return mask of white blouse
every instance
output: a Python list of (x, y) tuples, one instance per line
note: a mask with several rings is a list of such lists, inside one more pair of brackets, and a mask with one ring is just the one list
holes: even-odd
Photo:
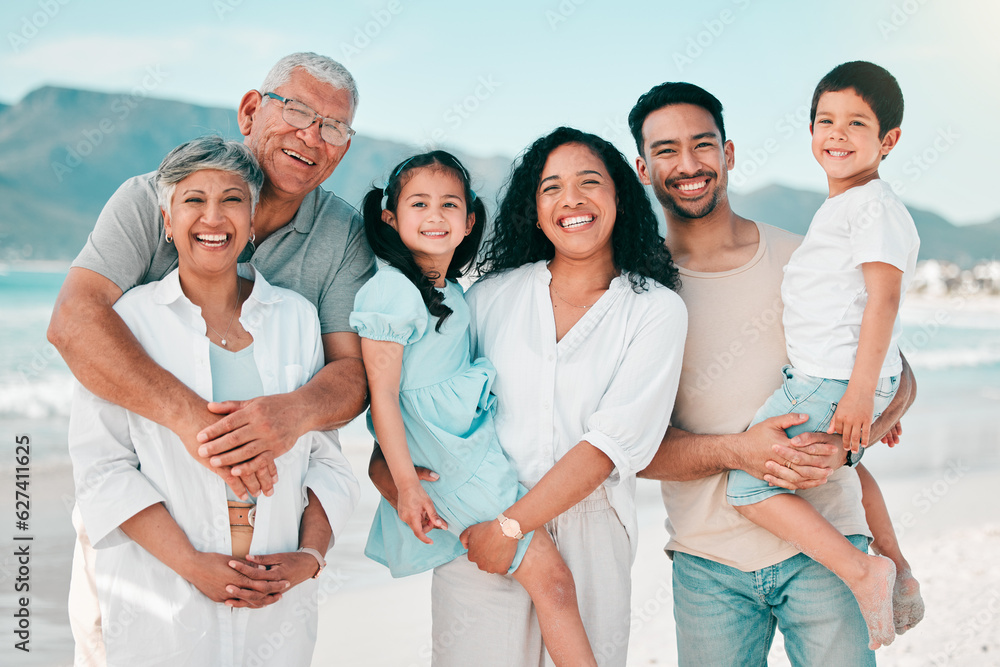
[[(96, 577), (109, 665), (152, 664), (221, 666), (250, 664), (271, 665), (308, 665), (317, 634), (317, 581), (309, 580), (287, 591), (279, 602), (261, 609), (234, 609), (214, 602), (127, 537), (118, 526), (147, 507), (162, 501), (199, 552), (232, 553), (225, 483), (190, 456), (178, 437), (166, 428), (104, 400), (77, 385), (71, 414), (69, 439), (78, 503), (88, 535), (97, 551)], [(309, 432), (275, 462), (280, 476), (272, 497), (259, 496), (250, 554), (288, 553), (298, 549), (300, 517), (307, 502), (306, 487), (311, 488), (324, 508), (335, 537), (341, 533), (358, 500), (359, 485), (340, 449), (337, 432)], [(153, 359), (208, 401), (212, 395), (208, 337), (199, 309), (183, 295), (176, 270), (160, 281), (133, 288), (114, 307)], [(316, 309), (297, 293), (271, 286), (257, 274), (252, 292), (243, 307), (240, 322), (254, 338), (254, 357), (266, 395), (291, 391), (305, 383), (324, 363)], [(253, 273), (249, 266), (240, 266), (241, 272)]]
[(651, 462), (669, 423), (679, 379), (687, 322), (686, 306), (675, 292), (650, 280), (646, 292), (636, 293), (625, 275), (615, 278), (607, 291), (558, 342), (548, 286), (552, 278), (543, 260), (477, 281), (466, 294), (472, 313), (475, 356), (486, 356), (498, 370), (492, 391), (497, 395), (496, 427), (500, 443), (517, 470), (522, 483), (530, 487), (540, 480), (555, 462), (581, 441), (586, 441), (609, 456), (616, 467), (605, 483), (608, 498), (630, 536), (633, 559), (636, 548), (635, 474)]

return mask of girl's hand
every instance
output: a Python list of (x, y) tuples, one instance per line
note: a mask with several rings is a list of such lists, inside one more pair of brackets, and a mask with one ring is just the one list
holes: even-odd
[(397, 509), (400, 519), (409, 525), (418, 539), (427, 544), (434, 543), (426, 534), (433, 528), (447, 529), (447, 523), (439, 517), (433, 504), (426, 492), (418, 482), (399, 489)]
[(261, 577), (250, 577), (233, 567), (232, 563), (243, 564), (247, 568), (252, 568), (239, 559), (224, 554), (196, 552), (187, 566), (180, 574), (213, 602), (226, 603), (230, 606), (260, 608), (280, 600), (280, 593), (289, 587), (289, 582), (282, 579), (265, 579)]
[(870, 392), (861, 397), (860, 392), (852, 391), (850, 384), (847, 390), (839, 403), (827, 433), (843, 433), (843, 447), (858, 453), (859, 447), (867, 447), (869, 443), (870, 428), (873, 420), (874, 406), (874, 396)]

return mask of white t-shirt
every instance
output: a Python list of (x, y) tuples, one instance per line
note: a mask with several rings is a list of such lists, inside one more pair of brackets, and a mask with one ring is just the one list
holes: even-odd
[[(786, 268), (781, 290), (784, 312), (783, 320), (788, 356), (793, 366), (815, 377), (849, 380), (855, 362), (862, 319), (868, 297), (861, 265), (870, 262), (883, 262), (903, 271), (901, 294), (905, 293), (914, 272), (919, 246), (919, 239), (912, 217), (887, 183), (877, 179), (826, 200), (817, 212), (801, 245), (792, 255)], [(902, 368), (897, 342), (901, 331), (900, 321), (897, 313), (889, 348), (879, 377), (898, 375)]]
[(613, 279), (607, 291), (558, 342), (549, 288), (551, 277), (544, 260), (476, 281), (467, 294), (474, 335), (474, 356), (486, 356), (498, 370), (492, 391), (498, 398), (495, 425), (500, 444), (516, 469), (521, 482), (531, 488), (570, 450), (584, 440), (608, 455), (616, 467), (605, 483), (608, 499), (629, 535), (634, 559), (637, 534), (634, 475), (649, 464), (667, 428), (679, 380), (687, 322), (686, 309), (678, 294), (649, 279), (647, 292), (635, 293), (625, 275)]

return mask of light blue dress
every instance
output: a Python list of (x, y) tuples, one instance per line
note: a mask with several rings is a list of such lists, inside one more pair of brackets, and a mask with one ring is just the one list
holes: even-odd
[[(486, 358), (471, 359), (470, 314), (460, 285), (449, 281), (441, 291), (452, 313), (436, 332), (438, 318), (429, 314), (417, 288), (396, 268), (382, 266), (357, 294), (350, 324), (363, 338), (404, 344), (399, 397), (408, 446), (414, 463), (439, 473), (439, 481), (421, 483), (450, 530), (433, 529), (428, 535), (434, 542), (431, 546), (420, 541), (383, 497), (377, 509), (365, 551), (367, 556), (388, 566), (394, 577), (406, 576), (434, 568), (466, 553), (457, 536), (468, 526), (494, 519), (527, 492), (500, 446), (493, 425), (494, 398), (489, 392), (496, 371)], [(520, 564), (531, 537), (529, 533), (519, 544), (510, 572)], [(375, 435), (369, 410), (367, 427)]]

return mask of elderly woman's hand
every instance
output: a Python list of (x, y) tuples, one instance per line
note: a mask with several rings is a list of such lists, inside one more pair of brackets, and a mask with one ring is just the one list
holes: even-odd
[[(214, 602), (231, 604), (229, 606), (260, 608), (281, 600), (281, 593), (290, 587), (290, 582), (281, 577), (270, 573), (263, 575), (268, 570), (260, 570), (233, 557), (217, 553), (195, 552), (179, 573), (189, 582)], [(307, 554), (302, 554), (309, 558), (315, 565), (315, 560)], [(251, 577), (246, 573), (251, 570), (256, 574)]]
[(231, 592), (225, 603), (233, 607), (244, 607), (259, 608), (275, 602), (281, 598), (280, 593), (263, 595), (264, 590), (277, 590), (284, 592), (314, 576), (317, 572), (319, 566), (315, 558), (308, 553), (296, 552), (287, 552), (275, 554), (254, 556), (248, 555), (249, 563), (232, 557), (228, 564), (240, 577), (246, 585)]

